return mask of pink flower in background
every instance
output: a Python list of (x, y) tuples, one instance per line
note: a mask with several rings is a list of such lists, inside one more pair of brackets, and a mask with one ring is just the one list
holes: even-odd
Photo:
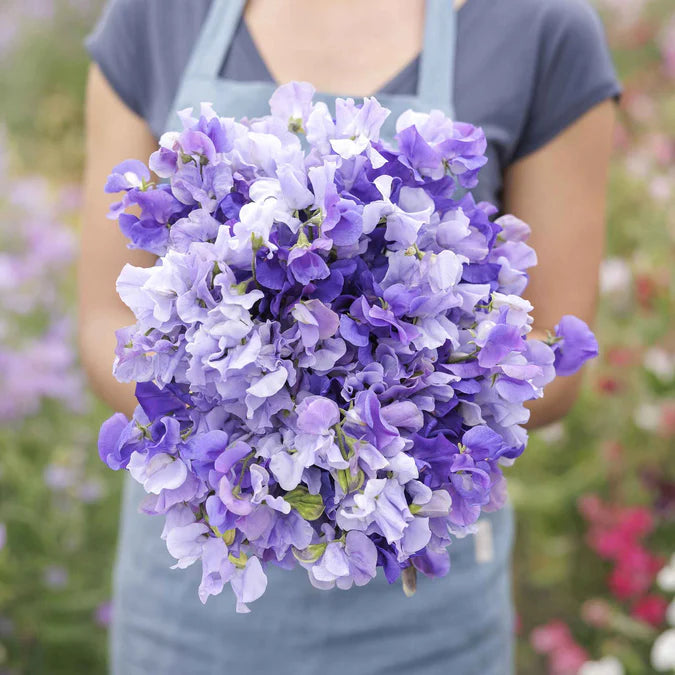
[(675, 12), (662, 28), (658, 38), (658, 42), (661, 53), (663, 66), (664, 70), (669, 77), (675, 79)]
[[(675, 157), (675, 143), (671, 137), (664, 133), (658, 132), (649, 134), (647, 142), (650, 153), (659, 164), (666, 168), (671, 166)], [(675, 39), (675, 30), (672, 37)]]
[(581, 618), (588, 624), (599, 628), (603, 628), (609, 625), (612, 614), (612, 609), (608, 602), (599, 598), (595, 598), (586, 601), (582, 606), (581, 611)]
[(538, 627), (533, 630), (530, 637), (530, 641), (532, 646), (538, 653), (547, 654), (569, 643), (572, 639), (569, 627), (563, 622), (558, 620), (554, 620), (546, 624)]
[(597, 392), (603, 395), (613, 395), (619, 393), (623, 387), (622, 383), (616, 378), (609, 375), (599, 375), (596, 380), (596, 388)]
[(659, 595), (651, 594), (639, 599), (632, 608), (631, 613), (633, 617), (641, 620), (655, 627), (657, 627), (663, 624), (668, 606), (667, 600)]
[(662, 558), (655, 556), (639, 545), (631, 547), (626, 547), (619, 555), (617, 564), (610, 575), (609, 586), (612, 593), (620, 600), (626, 600), (646, 593), (653, 583), (664, 562)]
[(675, 399), (670, 399), (663, 402), (661, 406), (661, 413), (658, 434), (664, 438), (669, 439), (675, 437)]
[(656, 114), (656, 104), (654, 98), (647, 93), (640, 90), (633, 89), (629, 89), (625, 92), (624, 101), (624, 107), (628, 113), (635, 121), (643, 123), (648, 123), (652, 121)]
[(638, 354), (634, 348), (623, 346), (614, 346), (606, 349), (606, 359), (610, 365), (618, 367), (625, 367), (633, 365), (638, 362)]
[(601, 445), (601, 455), (605, 461), (615, 467), (620, 466), (625, 452), (625, 449), (622, 443), (616, 440), (606, 440)]
[(590, 658), (588, 652), (582, 647), (575, 643), (569, 643), (562, 648), (553, 652), (549, 657), (549, 675), (577, 675), (579, 670)]
[(652, 585), (656, 575), (663, 566), (665, 560), (653, 554), (644, 547), (642, 540), (654, 529), (654, 519), (650, 510), (644, 506), (628, 507), (617, 507), (605, 504), (595, 495), (588, 495), (579, 500), (578, 505), (579, 510), (590, 526), (587, 536), (587, 541), (590, 548), (603, 558), (611, 560), (614, 564), (608, 580), (610, 590), (619, 600), (638, 599), (646, 593)]
[(576, 675), (578, 670), (589, 658), (588, 654), (574, 639), (568, 626), (562, 621), (555, 620), (536, 628), (531, 632), (530, 641), (534, 650), (548, 657), (549, 675)]
[(643, 309), (648, 310), (653, 310), (653, 304), (659, 291), (657, 281), (652, 277), (645, 273), (639, 274), (635, 277), (635, 288), (638, 302)]
[(611, 510), (605, 505), (597, 494), (590, 493), (583, 495), (578, 499), (577, 506), (579, 511), (584, 518), (593, 525), (601, 522), (599, 521), (608, 521), (611, 517)]

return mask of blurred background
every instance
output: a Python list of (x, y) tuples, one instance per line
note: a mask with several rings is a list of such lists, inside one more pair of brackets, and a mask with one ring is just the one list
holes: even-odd
[[(567, 419), (532, 434), (530, 447), (509, 475), (511, 496), (518, 510), (518, 535), (515, 562), (519, 675), (576, 675), (584, 662), (603, 660), (604, 668), (585, 672), (616, 675), (619, 661), (628, 675), (654, 673), (670, 658), (675, 665), (675, 633), (665, 632), (675, 621), (675, 561), (668, 563), (675, 550), (675, 369), (674, 277), (675, 221), (675, 3), (671, 0), (594, 0), (603, 18), (624, 88), (609, 195), (607, 254), (601, 272), (602, 301), (596, 327), (602, 355), (587, 367), (584, 393)], [(114, 609), (109, 600), (121, 477), (99, 461), (95, 446), (98, 426), (109, 412), (88, 393), (76, 358), (74, 335), (74, 278), (83, 147), (83, 99), (87, 61), (81, 42), (99, 14), (102, 0), (0, 0), (0, 420), (0, 675), (104, 674), (107, 628)]]

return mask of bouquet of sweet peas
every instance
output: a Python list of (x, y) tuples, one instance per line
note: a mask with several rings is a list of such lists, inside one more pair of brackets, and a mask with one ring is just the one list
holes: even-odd
[[(119, 330), (114, 372), (119, 381), (135, 381), (138, 405), (131, 421), (119, 412), (103, 423), (98, 441), (101, 458), (113, 469), (127, 469), (148, 493), (141, 510), (166, 517), (163, 538), (179, 569), (200, 561), (204, 572), (198, 592), (203, 602), (230, 582), (240, 611), (265, 592), (267, 565), (306, 568), (311, 584), (322, 589), (367, 584), (380, 566), (390, 583), (415, 569), (431, 577), (447, 574), (451, 539), (473, 531), (481, 512), (501, 508), (506, 497), (501, 465), (511, 464), (526, 448), (528, 411), (522, 403), (543, 395), (543, 387), (558, 374), (570, 374), (598, 351), (594, 335), (580, 319), (565, 315), (547, 341), (529, 339), (532, 305), (521, 296), (537, 256), (526, 243), (529, 226), (511, 215), (490, 220), (497, 208), (457, 191), (475, 187), (487, 144), (480, 128), (450, 120), (441, 111), (403, 113), (396, 122), (396, 147), (380, 140), (380, 127), (389, 113), (375, 98), (337, 100), (334, 115), (323, 102), (314, 102), (312, 85), (294, 82), (278, 88), (270, 100), (270, 116), (238, 120), (218, 116), (208, 103), (195, 118), (191, 108), (180, 112), (184, 130), (163, 135), (148, 164), (159, 180), (138, 160), (127, 160), (112, 171), (105, 190), (124, 194), (111, 211), (132, 246), (158, 255), (153, 268), (124, 266), (117, 282), (117, 292), (134, 313), (137, 324)], [(140, 217), (126, 212), (132, 204), (140, 208)]]

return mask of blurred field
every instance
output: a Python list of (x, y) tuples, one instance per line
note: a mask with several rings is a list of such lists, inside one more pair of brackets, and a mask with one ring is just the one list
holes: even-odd
[[(614, 654), (630, 675), (654, 673), (649, 657), (652, 642), (666, 627), (665, 610), (673, 596), (655, 585), (655, 574), (675, 550), (675, 345), (673, 278), (675, 239), (675, 6), (671, 0), (598, 0), (625, 89), (612, 171), (606, 260), (601, 275), (602, 299), (597, 326), (602, 356), (588, 367), (584, 392), (568, 419), (532, 435), (531, 446), (509, 475), (511, 495), (519, 513), (515, 574), (519, 627), (519, 674), (575, 674), (583, 661)], [(95, 0), (4, 0), (0, 10), (0, 117), (8, 133), (0, 135), (0, 281), (0, 583), (0, 675), (104, 674), (106, 630), (110, 615), (109, 582), (117, 525), (120, 478), (101, 464), (95, 446), (98, 425), (108, 412), (84, 391), (73, 353), (73, 263), (82, 158), (82, 102), (87, 60), (80, 43), (101, 7)]]

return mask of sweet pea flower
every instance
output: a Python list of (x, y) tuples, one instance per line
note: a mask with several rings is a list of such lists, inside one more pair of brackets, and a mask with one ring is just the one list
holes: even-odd
[[(135, 315), (135, 324), (118, 330), (113, 374), (121, 381), (135, 381), (139, 404), (130, 421), (118, 412), (100, 427), (99, 457), (114, 470), (126, 468), (145, 490), (141, 512), (165, 515), (162, 537), (180, 569), (201, 560), (202, 577), (198, 592), (202, 603), (230, 584), (239, 613), (266, 591), (266, 566), (303, 567), (318, 589), (368, 584), (380, 565), (390, 583), (411, 566), (432, 577), (449, 573), (451, 541), (476, 530), (480, 514), (502, 508), (507, 498), (502, 466), (512, 464), (527, 446), (528, 400), (539, 397), (557, 374), (570, 374), (598, 351), (592, 333), (579, 319), (563, 317), (549, 341), (529, 339), (533, 306), (521, 297), (537, 254), (526, 244), (530, 227), (469, 194), (485, 161), (485, 134), (477, 127), (448, 119), (441, 111), (403, 113), (397, 121), (397, 146), (380, 141), (380, 130), (389, 112), (374, 99), (337, 99), (334, 116), (308, 83), (292, 82), (277, 89), (270, 101), (271, 115), (242, 120), (220, 117), (209, 103), (178, 112), (183, 129), (164, 133), (149, 165), (163, 181), (152, 182), (148, 168), (136, 160), (115, 167), (106, 188), (124, 193), (111, 212), (132, 246), (157, 255), (152, 267), (124, 266), (116, 284), (119, 296)], [(603, 547), (620, 559), (610, 583), (615, 594), (635, 598), (651, 584), (662, 562), (641, 549), (637, 538), (646, 523), (627, 515), (620, 529), (627, 546), (614, 547), (616, 536), (602, 535)], [(48, 268), (67, 246), (39, 246), (43, 236), (35, 231), (36, 257), (18, 265), (0, 256), (0, 287), (34, 279), (35, 268)], [(570, 640), (550, 653), (557, 672), (579, 668), (589, 657)], [(51, 305), (49, 293), (38, 298), (12, 293), (3, 301), (15, 308)], [(652, 622), (663, 606), (649, 599), (634, 606), (635, 615)], [(38, 344), (32, 362), (39, 365), (42, 353), (67, 361), (54, 336), (47, 351)], [(54, 391), (38, 366), (32, 378), (15, 378)], [(16, 358), (0, 349), (1, 370), (9, 372)], [(13, 202), (29, 204), (26, 190), (11, 190)]]

